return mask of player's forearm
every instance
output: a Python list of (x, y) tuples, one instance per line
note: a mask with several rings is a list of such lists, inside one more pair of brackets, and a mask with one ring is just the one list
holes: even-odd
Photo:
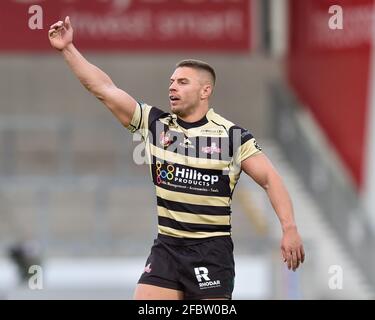
[(105, 87), (114, 85), (112, 81), (109, 76), (97, 67), (86, 60), (76, 48), (72, 43), (65, 48), (61, 51), (64, 58), (74, 73), (80, 81), (84, 87), (91, 92), (96, 96), (100, 98), (102, 91)]
[(296, 228), (296, 225), (293, 212), (293, 207), (291, 199), (287, 190), (281, 178), (278, 174), (273, 174), (268, 180), (266, 191), (273, 207), (280, 221), (283, 232), (291, 228)]

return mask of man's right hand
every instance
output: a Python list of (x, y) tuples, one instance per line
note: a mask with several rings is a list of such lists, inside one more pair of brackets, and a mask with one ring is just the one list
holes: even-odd
[(104, 103), (108, 108), (119, 120), (126, 127), (130, 124), (135, 112), (137, 104), (136, 100), (124, 91), (116, 87), (110, 77), (100, 69), (87, 61), (73, 45), (73, 30), (68, 15), (64, 21), (59, 21), (51, 26), (48, 33), (50, 42), (53, 47), (61, 52), (64, 58), (72, 70), (84, 87), (97, 97), (100, 101)]
[(73, 39), (73, 29), (71, 25), (69, 17), (67, 15), (64, 22), (63, 21), (59, 21), (51, 26), (48, 34), (51, 45), (56, 49), (61, 51), (62, 50), (72, 43)]

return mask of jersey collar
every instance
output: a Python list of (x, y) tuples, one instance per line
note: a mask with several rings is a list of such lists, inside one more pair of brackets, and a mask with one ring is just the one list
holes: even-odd
[(199, 127), (205, 125), (209, 120), (208, 121), (209, 116), (213, 113), (213, 109), (211, 107), (204, 117), (199, 120), (195, 122), (187, 122), (177, 117), (177, 123), (182, 127), (185, 129), (187, 129)]

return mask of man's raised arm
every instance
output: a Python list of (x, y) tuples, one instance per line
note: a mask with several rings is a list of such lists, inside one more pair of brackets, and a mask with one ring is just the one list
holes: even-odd
[(73, 44), (73, 30), (68, 16), (64, 21), (59, 21), (51, 26), (48, 34), (51, 45), (62, 53), (67, 63), (83, 85), (86, 88), (107, 106), (110, 110), (119, 120), (124, 126), (128, 126), (134, 113), (136, 106), (136, 102), (132, 97), (122, 90), (116, 87), (116, 86), (109, 77), (109, 76), (97, 67), (87, 61), (78, 51)]

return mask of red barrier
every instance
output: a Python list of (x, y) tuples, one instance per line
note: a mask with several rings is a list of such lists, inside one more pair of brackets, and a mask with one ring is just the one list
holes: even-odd
[[(47, 32), (51, 24), (66, 15), (70, 15), (75, 31), (75, 40), (81, 49), (100, 51), (118, 50), (125, 51), (146, 51), (197, 50), (220, 51), (248, 51), (250, 47), (250, 13), (251, 1), (245, 0), (95, 0), (2, 0), (0, 6), (0, 51), (38, 51), (50, 49), (47, 37)], [(32, 30), (29, 26), (29, 19), (33, 17), (32, 5), (38, 5), (43, 11), (43, 30)]]
[[(324, 0), (290, 0), (290, 44), (288, 62), (289, 79), (299, 98), (310, 110), (332, 143), (352, 174), (358, 186), (361, 187), (363, 182), (363, 167), (365, 147), (366, 117), (368, 106), (368, 96), (372, 25), (374, 0), (342, 0), (338, 1)], [(340, 5), (343, 10), (343, 29), (331, 30), (327, 22), (332, 15), (328, 11), (331, 5)]]

